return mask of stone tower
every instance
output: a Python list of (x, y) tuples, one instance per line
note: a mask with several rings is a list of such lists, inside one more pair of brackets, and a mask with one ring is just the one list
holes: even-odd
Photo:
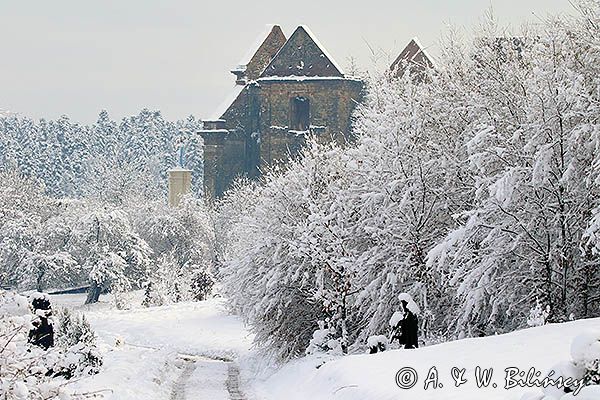
[(168, 171), (168, 200), (169, 206), (174, 207), (180, 206), (179, 205), (182, 197), (190, 192), (191, 186), (191, 175), (193, 171), (179, 167)]
[(216, 197), (222, 195), (237, 176), (255, 178), (268, 167), (278, 163), (284, 163), (299, 152), (309, 134), (317, 135), (318, 140), (343, 143), (349, 138), (352, 111), (361, 98), (363, 83), (358, 79), (346, 76), (340, 67), (317, 40), (307, 27), (299, 26), (287, 40), (280, 27), (275, 25), (269, 27), (249, 53), (232, 72), (236, 77), (236, 85), (231, 96), (215, 114), (212, 119), (204, 120), (204, 130), (200, 132), (204, 140), (204, 186), (206, 195)]

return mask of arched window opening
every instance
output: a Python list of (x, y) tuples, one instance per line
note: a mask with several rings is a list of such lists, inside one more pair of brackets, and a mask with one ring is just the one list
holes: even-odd
[(290, 129), (297, 131), (308, 131), (310, 124), (310, 102), (308, 98), (301, 96), (296, 96), (291, 99), (291, 116)]

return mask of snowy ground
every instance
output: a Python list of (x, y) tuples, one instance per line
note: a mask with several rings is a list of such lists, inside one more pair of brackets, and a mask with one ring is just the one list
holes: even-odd
[(116, 311), (111, 307), (107, 298), (101, 298), (101, 303), (89, 307), (83, 305), (84, 295), (59, 295), (53, 296), (53, 304), (74, 308), (85, 314), (98, 335), (101, 349), (105, 354), (105, 362), (103, 370), (99, 375), (81, 380), (73, 386), (79, 391), (103, 391), (106, 399), (117, 400), (201, 399), (213, 400), (230, 399), (228, 386), (235, 377), (228, 377), (233, 364), (228, 360), (235, 360), (248, 351), (253, 337), (247, 332), (239, 319), (228, 314), (223, 300), (216, 299), (195, 303), (181, 303), (174, 306), (139, 308), (123, 311)]
[[(305, 359), (290, 363), (274, 375), (255, 385), (257, 392), (265, 398), (272, 399), (284, 398), (291, 400), (309, 399), (314, 400), (360, 400), (369, 399), (384, 400), (388, 399), (417, 400), (506, 400), (519, 399), (525, 393), (540, 391), (536, 388), (523, 388), (505, 389), (505, 367), (516, 367), (525, 371), (533, 367), (545, 373), (559, 362), (570, 359), (570, 345), (574, 337), (587, 330), (600, 328), (600, 319), (591, 319), (524, 330), (509, 334), (483, 338), (467, 339), (414, 350), (397, 350), (371, 355), (355, 355), (329, 362), (318, 369), (314, 369), (315, 360)], [(396, 372), (405, 367), (413, 368), (418, 373), (418, 381), (412, 389), (401, 389), (396, 383)], [(483, 368), (493, 368), (493, 378), (488, 388), (478, 388), (474, 376), (476, 366)], [(442, 388), (424, 390), (424, 381), (432, 367), (436, 367)], [(466, 369), (464, 376), (467, 382), (456, 388), (451, 373), (453, 367)], [(496, 382), (497, 388), (491, 387)]]
[[(398, 350), (372, 355), (354, 355), (331, 361), (317, 369), (316, 365), (323, 362), (316, 358), (302, 358), (277, 369), (250, 350), (252, 337), (238, 318), (227, 314), (223, 300), (215, 299), (198, 303), (185, 303), (171, 306), (115, 311), (104, 302), (89, 308), (81, 307), (82, 295), (54, 296), (54, 302), (83, 310), (98, 334), (105, 357), (105, 366), (101, 374), (77, 382), (74, 387), (83, 391), (105, 390), (106, 398), (113, 400), (145, 399), (194, 400), (246, 399), (251, 400), (385, 400), (389, 399), (426, 400), (517, 400), (524, 393), (538, 390), (519, 387), (508, 391), (504, 387), (505, 367), (517, 367), (525, 371), (532, 367), (545, 372), (558, 362), (569, 359), (570, 340), (585, 330), (600, 328), (600, 318), (534, 328), (499, 336), (464, 340), (413, 350)], [(410, 389), (400, 389), (396, 383), (396, 372), (405, 367), (413, 368), (418, 375), (418, 383)], [(476, 366), (493, 369), (493, 379), (488, 388), (478, 388), (474, 376)], [(432, 367), (436, 367), (442, 387), (424, 389), (424, 381)], [(468, 381), (457, 388), (451, 376), (452, 367), (465, 368), (464, 378)], [(237, 369), (239, 364), (243, 377), (240, 389)]]

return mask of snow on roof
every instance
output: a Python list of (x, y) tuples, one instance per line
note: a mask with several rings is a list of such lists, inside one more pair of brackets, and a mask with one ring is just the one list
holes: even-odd
[(232, 91), (229, 95), (219, 106), (214, 112), (208, 120), (219, 120), (222, 116), (228, 109), (231, 105), (238, 97), (245, 87), (245, 85), (236, 85)]
[(264, 29), (256, 39), (252, 46), (248, 50), (246, 54), (243, 57), (238, 63), (237, 69), (242, 71), (245, 70), (245, 66), (250, 62), (253, 57), (267, 38), (275, 26), (278, 26), (275, 24), (267, 24)]
[(344, 77), (334, 76), (333, 77), (329, 76), (302, 76), (291, 75), (287, 76), (268, 76), (259, 78), (256, 80), (260, 82), (271, 81), (321, 81), (325, 80), (344, 81), (354, 80), (355, 81), (361, 81), (361, 79), (353, 77), (348, 78)]
[(340, 66), (316, 37), (312, 31), (305, 25), (300, 25), (299, 28), (302, 28), (319, 48), (322, 52), (331, 62), (336, 69), (343, 75), (344, 75), (344, 71), (343, 70)]
[(416, 36), (412, 38), (412, 39), (426, 58), (430, 61), (435, 69), (437, 69), (436, 63), (434, 58), (430, 56), (426, 49), (421, 43), (417, 37)]

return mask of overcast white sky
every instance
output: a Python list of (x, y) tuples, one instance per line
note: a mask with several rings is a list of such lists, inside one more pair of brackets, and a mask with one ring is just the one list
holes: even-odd
[(162, 1), (154, 0), (0, 0), (0, 107), (34, 117), (56, 118), (63, 113), (80, 122), (94, 122), (101, 109), (107, 109), (114, 119), (136, 113), (143, 107), (158, 109), (169, 119), (179, 119), (191, 114), (201, 118), (209, 116), (227, 95), (234, 82), (234, 76), (229, 72), (268, 23), (279, 23), (288, 37), (298, 24), (307, 24), (342, 67), (352, 55), (363, 68), (370, 66), (370, 53), (366, 43), (395, 55), (415, 35), (435, 53), (435, 44), (449, 23), (470, 30), (491, 4), (499, 21), (513, 27), (549, 14), (572, 13), (572, 8), (568, 0), (375, 0), (360, 1), (318, 0), (199, 1), (185, 0)]

